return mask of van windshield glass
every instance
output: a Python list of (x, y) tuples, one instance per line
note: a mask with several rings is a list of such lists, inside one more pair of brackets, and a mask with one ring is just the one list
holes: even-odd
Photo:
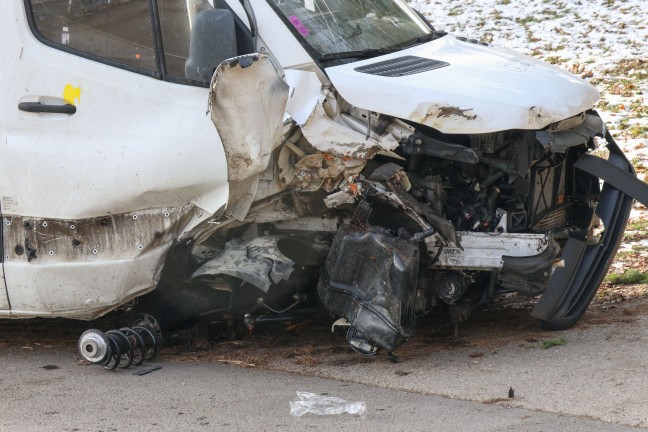
[(431, 28), (402, 0), (268, 0), (289, 24), (296, 33), (324, 59), (345, 57), (336, 54), (350, 53), (349, 57), (379, 51), (399, 48), (415, 43), (433, 32)]

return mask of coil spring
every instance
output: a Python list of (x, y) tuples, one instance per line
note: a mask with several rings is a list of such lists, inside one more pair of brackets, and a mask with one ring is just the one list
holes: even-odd
[(116, 330), (110, 330), (105, 332), (95, 329), (90, 329), (84, 332), (79, 339), (78, 346), (79, 352), (84, 359), (91, 363), (102, 365), (106, 370), (113, 370), (118, 367), (127, 368), (133, 365), (138, 366), (144, 362), (153, 360), (158, 354), (162, 339), (160, 328), (156, 320), (151, 315), (141, 314), (133, 318), (129, 326)]

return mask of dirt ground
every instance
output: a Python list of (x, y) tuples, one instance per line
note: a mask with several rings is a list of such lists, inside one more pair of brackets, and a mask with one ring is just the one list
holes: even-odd
[[(346, 342), (343, 328), (331, 333), (331, 320), (311, 320), (288, 326), (280, 325), (257, 327), (254, 333), (245, 335), (237, 339), (221, 339), (204, 344), (199, 348), (190, 340), (183, 344), (163, 347), (161, 355), (165, 361), (194, 363), (215, 362), (250, 367), (279, 370), (291, 369), (299, 365), (307, 373), (308, 369), (320, 366), (347, 366), (353, 364), (394, 361), (381, 354), (375, 357), (363, 357), (351, 351)], [(458, 338), (454, 334), (454, 328), (449, 322), (448, 313), (441, 311), (418, 320), (415, 335), (395, 352), (400, 363), (427, 356), (436, 352), (468, 347), (472, 349), (470, 357), (478, 358), (511, 344), (523, 346), (543, 348), (547, 345), (560, 344), (560, 338), (554, 333), (541, 330), (537, 321), (529, 316), (535, 300), (512, 294), (499, 299), (490, 306), (474, 311), (467, 321), (460, 325)], [(129, 312), (118, 311), (91, 322), (58, 319), (0, 320), (0, 349), (7, 348), (30, 350), (51, 347), (76, 352), (76, 345), (79, 335), (89, 328), (107, 330), (124, 326), (130, 319)], [(648, 284), (619, 286), (603, 284), (588, 311), (575, 328), (582, 329), (603, 324), (617, 324), (621, 326), (632, 324), (641, 316), (648, 315)], [(86, 363), (76, 354), (77, 362), (81, 365)]]
[[(331, 333), (332, 319), (309, 320), (288, 326), (278, 324), (258, 326), (252, 334), (244, 334), (234, 338), (224, 338), (196, 345), (192, 340), (162, 348), (161, 355), (165, 360), (183, 362), (215, 362), (279, 370), (294, 369), (295, 365), (308, 369), (326, 365), (331, 366), (390, 361), (386, 356), (364, 357), (353, 352), (347, 344), (343, 327)], [(511, 294), (497, 299), (494, 304), (474, 311), (465, 323), (461, 324), (456, 338), (447, 311), (441, 310), (418, 320), (415, 334), (410, 340), (399, 347), (396, 353), (399, 362), (426, 356), (436, 352), (469, 347), (475, 350), (470, 354), (476, 358), (510, 344), (541, 347), (545, 344), (561, 343), (555, 333), (541, 330), (537, 321), (529, 316), (536, 300)], [(621, 326), (633, 323), (641, 316), (648, 315), (648, 284), (613, 284), (613, 275), (621, 276), (633, 269), (642, 279), (648, 276), (648, 212), (645, 207), (636, 204), (625, 234), (624, 241), (606, 278), (587, 312), (575, 328), (580, 329), (603, 324), (617, 324)], [(54, 347), (76, 351), (76, 343), (82, 332), (90, 328), (96, 328), (104, 331), (125, 326), (130, 320), (130, 311), (118, 310), (92, 322), (58, 319), (0, 320), (0, 348), (18, 348), (27, 350), (43, 347)], [(77, 355), (77, 360), (81, 365), (85, 362)]]

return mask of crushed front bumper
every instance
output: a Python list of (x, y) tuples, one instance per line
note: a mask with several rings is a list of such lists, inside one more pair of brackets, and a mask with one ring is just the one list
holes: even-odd
[(610, 157), (606, 160), (590, 155), (584, 155), (575, 163), (575, 168), (599, 178), (604, 181), (598, 204), (595, 211), (604, 226), (604, 231), (597, 243), (591, 244), (583, 233), (570, 236), (563, 250), (562, 257), (565, 266), (556, 268), (547, 288), (532, 312), (532, 316), (540, 319), (544, 328), (550, 330), (562, 330), (573, 326), (585, 312), (607, 272), (622, 240), (625, 227), (630, 214), (633, 198), (648, 206), (648, 185), (638, 180), (633, 168), (610, 134), (605, 132)]

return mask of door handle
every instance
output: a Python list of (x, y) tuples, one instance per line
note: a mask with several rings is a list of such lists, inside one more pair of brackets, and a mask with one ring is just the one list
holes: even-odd
[(18, 104), (19, 110), (28, 112), (39, 113), (58, 113), (71, 115), (76, 113), (76, 106), (71, 104), (55, 105), (43, 104), (40, 102), (22, 102)]

